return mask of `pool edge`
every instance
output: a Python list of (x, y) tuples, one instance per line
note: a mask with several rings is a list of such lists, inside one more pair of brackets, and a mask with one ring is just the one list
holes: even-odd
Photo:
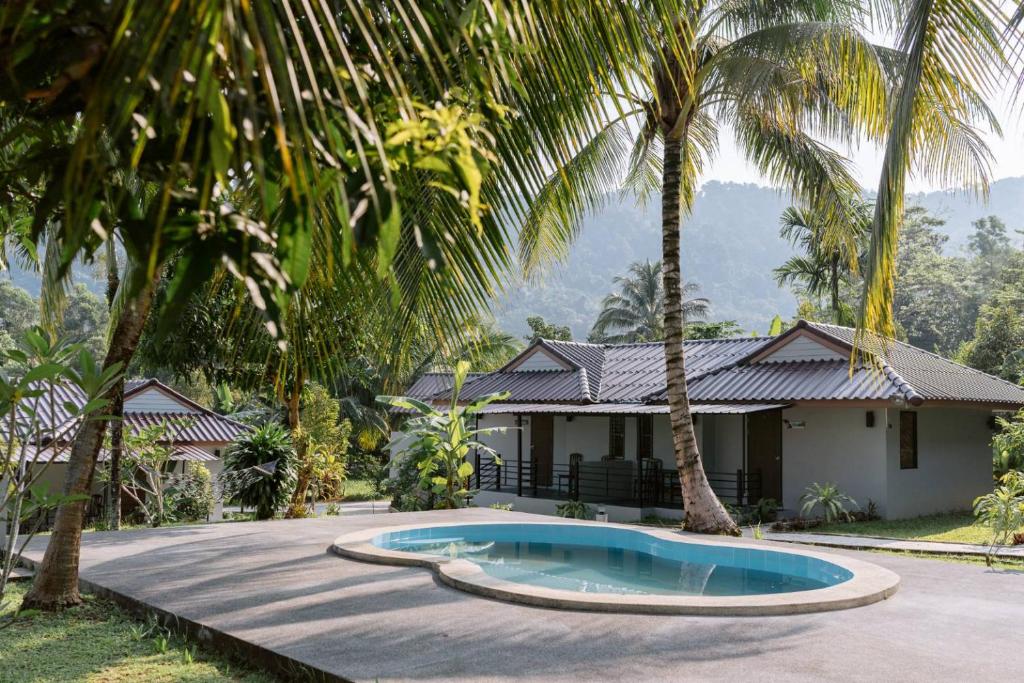
[[(632, 525), (608, 524), (674, 542), (736, 546), (808, 556), (829, 562), (852, 572), (853, 578), (835, 586), (807, 591), (749, 596), (699, 596), (588, 594), (511, 582), (488, 575), (479, 566), (465, 560), (440, 560), (409, 553), (384, 549), (372, 545), (371, 540), (380, 534), (419, 528), (495, 524), (500, 522), (461, 522), (433, 524), (425, 523), (400, 525), (357, 531), (339, 537), (331, 546), (332, 553), (351, 559), (381, 564), (430, 568), (445, 585), (468, 593), (516, 604), (554, 609), (619, 613), (708, 616), (776, 616), (840, 610), (870, 605), (889, 598), (899, 590), (900, 577), (892, 571), (869, 562), (836, 554), (794, 548), (791, 544), (686, 535), (668, 531), (640, 529)], [(517, 523), (582, 525), (579, 521), (546, 520)]]

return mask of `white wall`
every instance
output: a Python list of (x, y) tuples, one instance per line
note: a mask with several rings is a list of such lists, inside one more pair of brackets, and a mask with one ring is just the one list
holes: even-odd
[(890, 409), (887, 416), (888, 430), (886, 468), (888, 479), (888, 517), (901, 518), (946, 511), (970, 509), (974, 498), (993, 489), (992, 462), (990, 443), (993, 433), (987, 424), (990, 414), (988, 410), (961, 408), (918, 408), (918, 469), (900, 469), (899, 438), (899, 409)]
[(125, 411), (150, 412), (192, 412), (196, 409), (183, 404), (154, 387), (150, 387), (127, 398), (125, 402)]
[(887, 508), (886, 475), (886, 434), (884, 410), (875, 409), (876, 422), (873, 428), (866, 427), (866, 408), (794, 407), (783, 411), (783, 419), (804, 421), (804, 429), (790, 429), (783, 425), (783, 506), (788, 513), (799, 513), (800, 506), (799, 499), (809, 484), (832, 482), (865, 509), (870, 498), (877, 504), (881, 513), (885, 515)]
[(702, 415), (700, 419), (707, 431), (714, 434), (713, 439), (709, 439), (709, 447), (701, 450), (706, 470), (710, 472), (734, 472), (744, 466), (744, 455), (745, 451), (743, 415)]
[(539, 370), (548, 371), (566, 371), (567, 369), (564, 363), (556, 359), (543, 349), (537, 348), (528, 356), (519, 363), (513, 370), (516, 371), (535, 371)]
[(846, 360), (847, 357), (806, 336), (798, 335), (785, 345), (759, 361), (760, 362), (782, 362), (802, 360)]

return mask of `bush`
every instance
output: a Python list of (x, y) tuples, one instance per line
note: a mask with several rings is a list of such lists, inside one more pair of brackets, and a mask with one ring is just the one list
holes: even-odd
[(226, 498), (236, 501), (245, 506), (255, 508), (257, 520), (269, 519), (288, 504), (296, 480), (294, 447), (287, 431), (279, 425), (270, 423), (242, 435), (228, 447), (225, 453), (225, 472), (223, 478)]
[(214, 506), (211, 474), (204, 464), (196, 462), (187, 463), (185, 474), (172, 477), (165, 492), (165, 507), (170, 518), (179, 521), (194, 521), (205, 520), (212, 513)]
[(857, 506), (856, 502), (850, 497), (841, 491), (836, 484), (828, 482), (821, 484), (815, 482), (806, 488), (805, 492), (800, 498), (801, 506), (801, 515), (806, 516), (817, 507), (822, 507), (825, 522), (829, 524), (839, 519), (849, 520), (850, 516), (846, 505)]
[(560, 516), (565, 518), (584, 519), (590, 519), (591, 515), (590, 507), (584, 502), (577, 500), (571, 500), (556, 506), (556, 513)]

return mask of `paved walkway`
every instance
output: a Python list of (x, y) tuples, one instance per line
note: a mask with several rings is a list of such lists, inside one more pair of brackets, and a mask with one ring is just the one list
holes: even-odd
[[(798, 532), (777, 532), (763, 531), (765, 540), (813, 545), (845, 549), (868, 550), (883, 550), (909, 552), (940, 555), (984, 557), (987, 553), (988, 547), (975, 544), (919, 541), (833, 534), (822, 534)], [(999, 557), (1024, 560), (1024, 545), (997, 548), (994, 553)], [(745, 535), (752, 536), (752, 532), (745, 530)]]
[[(1022, 644), (1019, 626), (1024, 620), (1024, 572), (874, 553), (845, 552), (896, 570), (904, 582), (895, 596), (879, 604), (838, 612), (764, 618), (617, 615), (553, 610), (519, 606), (477, 597), (441, 585), (427, 569), (364, 564), (327, 553), (334, 538), (353, 529), (419, 521), (516, 519), (527, 515), (486, 509), (256, 522), (86, 534), (82, 549), (82, 574), (90, 581), (351, 680), (398, 680), (677, 681), (685, 679), (770, 680), (1000, 680), (1013, 668), (1005, 658)], [(39, 559), (45, 539), (36, 539), (29, 554)]]

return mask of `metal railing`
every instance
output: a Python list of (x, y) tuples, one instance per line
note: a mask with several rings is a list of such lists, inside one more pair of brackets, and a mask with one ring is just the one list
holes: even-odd
[[(580, 461), (553, 464), (549, 467), (539, 468), (533, 462), (502, 459), (501, 464), (488, 460), (481, 460), (478, 453), (476, 458), (474, 480), (470, 483), (478, 490), (513, 493), (519, 496), (565, 500), (573, 499), (627, 506), (652, 507), (681, 507), (683, 501), (679, 476), (675, 468), (665, 469), (659, 460), (646, 459), (639, 462), (626, 460)], [(756, 503), (761, 497), (761, 474), (738, 469), (732, 472), (706, 472), (709, 483), (720, 499), (731, 504), (743, 505)]]

